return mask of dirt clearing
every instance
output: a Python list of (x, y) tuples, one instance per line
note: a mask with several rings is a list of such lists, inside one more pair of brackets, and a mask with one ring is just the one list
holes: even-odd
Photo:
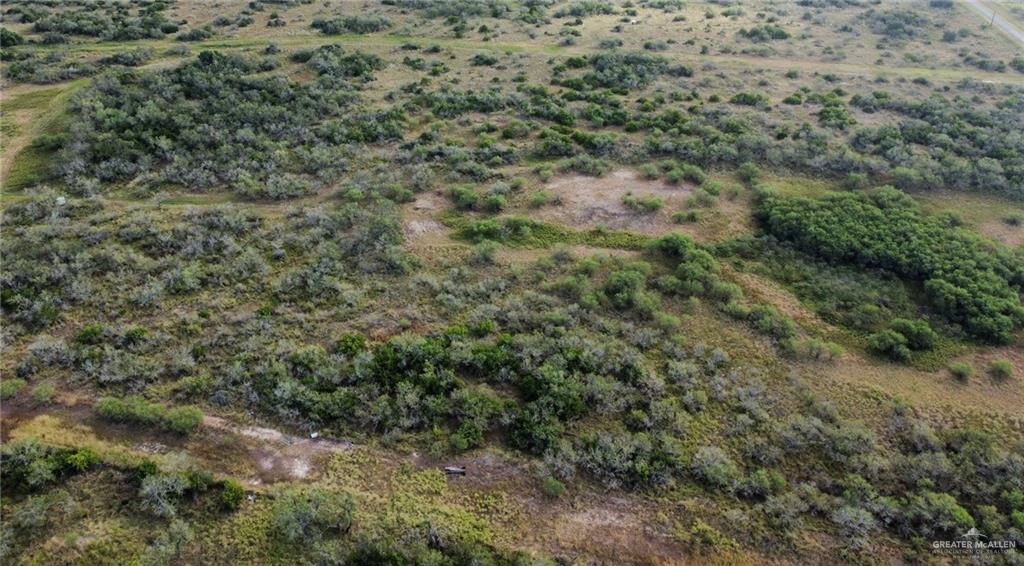
[[(619, 169), (603, 177), (591, 177), (579, 175), (564, 176), (555, 179), (543, 188), (560, 199), (561, 204), (545, 208), (533, 215), (540, 220), (555, 222), (577, 229), (588, 229), (600, 226), (615, 230), (623, 230), (646, 234), (657, 234), (677, 230), (678, 226), (672, 219), (673, 213), (681, 209), (685, 200), (693, 194), (693, 187), (686, 184), (670, 185), (660, 180), (646, 180), (632, 170)], [(660, 199), (665, 203), (658, 211), (643, 212), (632, 209), (623, 202), (628, 193), (639, 199), (654, 198)]]

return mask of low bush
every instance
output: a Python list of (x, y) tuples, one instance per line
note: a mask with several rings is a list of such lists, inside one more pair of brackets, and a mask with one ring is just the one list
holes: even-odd
[(949, 365), (949, 370), (955, 378), (961, 381), (965, 381), (974, 375), (974, 369), (972, 365), (966, 362), (956, 362)]
[(151, 426), (157, 426), (179, 434), (188, 434), (194, 432), (201, 425), (203, 417), (202, 411), (196, 407), (188, 406), (168, 409), (161, 405), (149, 402), (139, 396), (129, 396), (124, 398), (108, 397), (100, 397), (94, 406), (94, 411), (103, 419), (124, 423), (136, 423)]
[(24, 389), (27, 384), (25, 380), (17, 378), (4, 378), (0, 383), (0, 400), (7, 400), (13, 398)]
[(641, 196), (636, 196), (629, 192), (622, 199), (623, 204), (635, 211), (647, 213), (652, 213), (657, 211), (664, 207), (664, 199), (653, 195)]
[(339, 535), (347, 533), (353, 520), (354, 504), (351, 497), (346, 493), (332, 492), (322, 488), (312, 488), (294, 487), (286, 490), (277, 497), (273, 504), (272, 513), (273, 532), (289, 543), (294, 544), (318, 540), (329, 534)]
[(755, 42), (762, 42), (787, 39), (791, 36), (786, 30), (775, 24), (760, 24), (747, 29), (741, 29), (739, 32), (740, 35)]
[(565, 493), (566, 489), (565, 485), (557, 479), (549, 476), (543, 480), (542, 489), (545, 495), (552, 498), (559, 498)]
[(34, 387), (31, 392), (31, 397), (34, 404), (41, 405), (46, 404), (50, 402), (56, 393), (56, 387), (51, 383), (44, 383)]
[(989, 368), (989, 373), (995, 378), (999, 380), (1005, 380), (1011, 378), (1013, 375), (1013, 365), (1009, 360), (1003, 359), (991, 361)]

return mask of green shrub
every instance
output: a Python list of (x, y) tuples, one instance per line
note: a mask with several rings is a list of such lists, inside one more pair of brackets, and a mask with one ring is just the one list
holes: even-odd
[(65, 456), (65, 463), (72, 469), (78, 472), (82, 472), (87, 470), (98, 464), (100, 460), (99, 456), (92, 450), (88, 448), (81, 448)]
[(766, 107), (770, 105), (770, 99), (764, 93), (740, 92), (730, 97), (730, 102), (734, 104), (740, 105), (760, 107)]
[(552, 498), (559, 498), (565, 493), (566, 489), (565, 485), (557, 479), (549, 476), (543, 480), (542, 489), (545, 495)]
[(25, 40), (22, 36), (3, 27), (0, 27), (0, 48), (7, 48), (22, 44)]
[(232, 511), (237, 510), (241, 505), (245, 496), (245, 491), (242, 485), (236, 480), (230, 478), (223, 481), (221, 496), (221, 503), (227, 510)]
[(803, 103), (803, 96), (799, 93), (795, 93), (785, 97), (782, 101), (783, 103), (789, 105), (799, 105)]
[(493, 66), (497, 64), (499, 60), (495, 56), (485, 53), (478, 53), (473, 56), (471, 60), (471, 64), (475, 66)]
[(1008, 360), (1002, 359), (991, 361), (989, 368), (989, 372), (995, 379), (1004, 380), (1011, 378), (1013, 375), (1013, 364)]
[(715, 487), (731, 491), (735, 488), (740, 477), (740, 472), (737, 466), (723, 450), (714, 446), (706, 446), (697, 450), (693, 458), (692, 469), (697, 478)]
[(949, 370), (955, 378), (961, 381), (965, 381), (974, 375), (974, 369), (972, 365), (966, 362), (956, 362), (949, 365)]
[(319, 19), (314, 19), (310, 27), (319, 30), (323, 35), (358, 34), (365, 34), (378, 32), (391, 27), (391, 22), (387, 19), (382, 17), (372, 16), (365, 17), (361, 16), (347, 16), (349, 17), (334, 18), (329, 20)]
[(184, 407), (176, 407), (167, 411), (164, 420), (164, 427), (169, 430), (181, 434), (188, 434), (193, 432), (198, 429), (202, 422), (203, 418), (203, 413), (199, 408), (192, 406), (186, 406)]
[(12, 398), (22, 391), (27, 384), (25, 380), (17, 378), (7, 378), (0, 381), (0, 400), (6, 400)]
[(740, 165), (737, 170), (737, 174), (741, 181), (748, 186), (751, 186), (759, 180), (761, 176), (761, 172), (757, 165), (748, 161)]
[(877, 354), (885, 356), (894, 361), (908, 361), (911, 356), (911, 350), (908, 345), (908, 340), (903, 334), (891, 329), (887, 329), (870, 336), (868, 340), (869, 349)]
[(350, 333), (344, 335), (337, 340), (335, 347), (336, 351), (349, 357), (352, 357), (367, 349), (367, 339), (363, 334), (355, 333)]
[(94, 411), (102, 418), (117, 422), (153, 425), (159, 424), (164, 418), (165, 410), (162, 406), (149, 402), (139, 396), (129, 396), (124, 398), (108, 397), (101, 397), (94, 405)]
[(494, 213), (502, 211), (507, 205), (507, 200), (503, 195), (492, 194), (483, 199), (483, 206), (484, 210)]
[(531, 195), (529, 204), (531, 208), (540, 208), (551, 203), (559, 204), (560, 200), (558, 196), (548, 191), (541, 190), (536, 192), (532, 195)]
[(39, 405), (49, 403), (52, 399), (56, 392), (56, 387), (50, 383), (45, 383), (35, 386), (31, 392), (31, 397), (34, 403)]
[(930, 327), (926, 321), (922, 320), (915, 321), (904, 319), (895, 319), (890, 324), (890, 329), (904, 336), (907, 340), (907, 344), (911, 350), (929, 350), (933, 348), (938, 336)]
[(775, 40), (782, 40), (787, 39), (791, 36), (785, 29), (773, 24), (760, 24), (747, 29), (741, 29), (739, 32), (740, 35), (755, 42), (763, 42)]
[(505, 139), (514, 139), (528, 137), (532, 130), (529, 125), (522, 121), (513, 119), (509, 121), (501, 131), (502, 137)]
[(660, 172), (656, 164), (650, 163), (645, 164), (641, 165), (638, 169), (642, 177), (651, 180), (656, 179), (660, 176)]
[(46, 446), (33, 439), (8, 442), (0, 447), (0, 470), (4, 483), (5, 498), (14, 494), (33, 492), (69, 474), (83, 471), (97, 464), (99, 459), (88, 449), (71, 449)]
[(88, 324), (78, 332), (75, 338), (75, 342), (82, 345), (98, 345), (102, 339), (105, 328), (102, 324)]
[(672, 218), (675, 223), (696, 223), (701, 221), (702, 215), (701, 211), (697, 210), (691, 210), (687, 211), (682, 211), (674, 213)]
[(178, 503), (189, 487), (189, 482), (184, 474), (174, 473), (157, 473), (144, 477), (139, 493), (143, 508), (157, 517), (164, 518), (172, 518), (176, 516)]
[(137, 423), (152, 426), (159, 426), (167, 430), (181, 434), (188, 434), (197, 430), (203, 419), (202, 411), (194, 406), (177, 407), (169, 410), (161, 405), (149, 402), (138, 396), (129, 396), (124, 398), (108, 397), (102, 397), (94, 404), (94, 411), (103, 419), (124, 423)]
[(638, 212), (651, 213), (655, 212), (661, 209), (665, 205), (664, 199), (652, 195), (637, 197), (630, 192), (623, 196), (622, 202), (628, 207)]
[(472, 258), (475, 263), (484, 264), (490, 264), (494, 262), (494, 257), (501, 246), (499, 243), (491, 240), (485, 240), (473, 246), (472, 253)]
[(288, 489), (279, 495), (273, 505), (272, 512), (273, 532), (290, 543), (295, 544), (306, 541), (316, 541), (328, 533), (343, 534), (347, 532), (352, 522), (354, 508), (354, 504), (349, 494), (328, 491), (322, 488), (312, 488), (294, 487)]
[(471, 209), (477, 206), (480, 199), (479, 193), (474, 188), (465, 186), (455, 186), (450, 189), (449, 194), (452, 199), (455, 203), (457, 207), (465, 209)]

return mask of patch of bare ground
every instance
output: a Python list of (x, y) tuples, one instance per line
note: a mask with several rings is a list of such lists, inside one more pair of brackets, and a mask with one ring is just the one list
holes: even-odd
[(97, 445), (106, 451), (143, 456), (174, 457), (182, 456), (196, 461), (202, 468), (213, 472), (239, 476), (248, 487), (253, 488), (282, 481), (299, 481), (313, 478), (327, 455), (352, 449), (352, 444), (346, 441), (290, 435), (274, 429), (240, 425), (219, 417), (206, 416), (200, 429), (188, 437), (137, 425), (110, 423), (96, 418), (89, 403), (61, 393), (53, 403), (42, 405), (34, 404), (24, 395), (4, 402), (0, 418), (4, 442), (26, 437), (34, 437), (59, 445)]
[(255, 466), (255, 476), (243, 479), (248, 485), (253, 486), (281, 481), (293, 481), (306, 479), (318, 468), (324, 457), (332, 453), (349, 450), (354, 446), (350, 442), (319, 437), (303, 437), (290, 435), (275, 429), (259, 427), (239, 425), (218, 417), (206, 416), (203, 421), (203, 428), (220, 432), (226, 432), (240, 439), (239, 444)]
[(450, 238), (451, 230), (439, 221), (439, 215), (447, 208), (447, 200), (440, 191), (431, 191), (418, 194), (414, 201), (403, 206), (402, 213), (402, 224), (405, 243), (408, 249), (418, 255), (428, 255), (433, 251), (451, 247), (456, 244)]
[[(530, 215), (540, 220), (555, 222), (577, 229), (587, 229), (603, 226), (613, 230), (622, 230), (646, 234), (658, 234), (676, 230), (679, 226), (672, 221), (672, 213), (681, 208), (686, 198), (693, 194), (693, 188), (687, 184), (669, 185), (660, 180), (650, 180), (642, 178), (633, 170), (621, 169), (602, 177), (593, 177), (578, 175), (561, 176), (552, 181), (543, 188), (557, 197), (562, 204), (544, 208)], [(662, 199), (665, 205), (660, 210), (653, 212), (637, 212), (623, 203), (623, 198), (630, 193), (638, 199), (649, 197)]]
[[(614, 230), (621, 230), (650, 235), (660, 235), (673, 232), (683, 233), (699, 241), (712, 241), (751, 231), (750, 204), (745, 196), (732, 199), (720, 196), (714, 206), (697, 209), (703, 220), (695, 223), (677, 223), (672, 217), (678, 212), (687, 210), (686, 201), (695, 192), (695, 187), (687, 183), (672, 185), (658, 179), (648, 179), (629, 169), (620, 169), (602, 177), (575, 175), (558, 177), (545, 186), (544, 190), (556, 196), (559, 204), (528, 212), (530, 216), (545, 221), (554, 222), (576, 229), (589, 229), (601, 226)], [(657, 211), (638, 211), (625, 204), (624, 199), (629, 194), (637, 199), (656, 198), (664, 203)]]

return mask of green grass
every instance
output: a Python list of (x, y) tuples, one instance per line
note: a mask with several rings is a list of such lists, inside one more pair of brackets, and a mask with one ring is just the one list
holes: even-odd
[(8, 115), (4, 114), (0, 116), (0, 134), (6, 138), (9, 138), (17, 135), (20, 131), (19, 126), (12, 121)]
[[(34, 140), (41, 136), (60, 134), (66, 130), (67, 120), (67, 102), (73, 94), (88, 83), (90, 79), (79, 79), (54, 88), (24, 93), (12, 98), (10, 102), (4, 104), (4, 112), (17, 111), (30, 111), (34, 113), (29, 123), (28, 131), (19, 133), (30, 137)], [(32, 143), (22, 148), (13, 158), (7, 178), (3, 180), (4, 191), (17, 191), (46, 180), (52, 171), (52, 161), (58, 152), (44, 149)], [(5, 130), (4, 137), (10, 136)]]
[(1024, 203), (995, 195), (987, 195), (947, 191), (922, 194), (914, 194), (915, 199), (919, 202), (926, 213), (933, 214), (939, 214), (943, 212), (952, 212), (961, 217), (967, 224), (976, 225), (994, 221), (1000, 221), (1012, 212), (1024, 213)]
[(9, 101), (5, 102), (3, 106), (5, 111), (11, 112), (25, 110), (39, 109), (47, 106), (66, 89), (66, 86), (56, 87), (22, 93), (12, 97)]
[(780, 195), (788, 197), (802, 197), (819, 198), (840, 189), (834, 181), (825, 179), (805, 177), (796, 175), (781, 175), (765, 172), (762, 176), (763, 185), (776, 189)]
[(207, 193), (203, 194), (182, 194), (173, 196), (159, 201), (163, 205), (214, 205), (234, 202), (238, 200), (235, 196), (229, 193)]
[(56, 153), (52, 151), (46, 150), (31, 145), (21, 150), (15, 157), (7, 178), (4, 183), (5, 190), (20, 190), (42, 182), (46, 180), (50, 171), (50, 164)]

